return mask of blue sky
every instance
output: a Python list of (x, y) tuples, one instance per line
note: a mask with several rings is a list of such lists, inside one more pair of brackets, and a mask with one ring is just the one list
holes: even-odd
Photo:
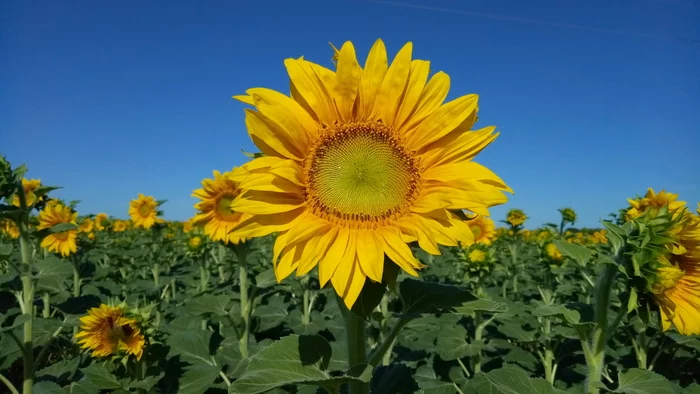
[(246, 161), (240, 150), (255, 150), (244, 129), (243, 106), (230, 97), (257, 86), (289, 91), (283, 59), (301, 56), (331, 66), (329, 41), (339, 46), (346, 40), (353, 40), (362, 61), (374, 39), (383, 38), (392, 57), (405, 41), (414, 41), (414, 57), (430, 60), (433, 72), (443, 70), (452, 76), (452, 97), (469, 93), (480, 94), (480, 126), (497, 125), (502, 135), (477, 158), (509, 183), (516, 193), (505, 206), (494, 208), (491, 215), (500, 221), (508, 208), (523, 208), (530, 217), (529, 227), (558, 219), (558, 207), (571, 206), (579, 213), (581, 226), (595, 226), (599, 219), (624, 205), (626, 197), (644, 193), (648, 186), (672, 190), (694, 205), (700, 200), (699, 156), (700, 86), (700, 4), (681, 0), (544, 0), (536, 2), (509, 0), (419, 0), (390, 2), (320, 1), (185, 1), (174, 2), (0, 1), (0, 152), (14, 163), (29, 165), (29, 176), (64, 188), (56, 194), (67, 200), (80, 200), (80, 213), (104, 212), (126, 218), (129, 200), (142, 193), (169, 200), (163, 207), (167, 219), (186, 219), (194, 213), (191, 193), (214, 169), (227, 170)]

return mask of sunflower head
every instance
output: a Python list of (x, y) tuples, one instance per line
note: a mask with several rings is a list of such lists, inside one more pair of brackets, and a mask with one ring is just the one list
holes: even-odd
[[(22, 178), (22, 185), (24, 192), (26, 200), (27, 207), (33, 206), (36, 202), (40, 201), (42, 197), (38, 197), (35, 193), (41, 186), (41, 181), (38, 179), (28, 179)], [(20, 205), (20, 201), (19, 197), (16, 193), (12, 199), (12, 205), (19, 207)]]
[[(73, 211), (70, 207), (64, 205), (56, 200), (52, 200), (47, 203), (45, 207), (38, 215), (39, 224), (37, 228), (39, 230), (50, 229), (56, 225), (68, 223), (75, 225), (78, 213)], [(59, 232), (50, 233), (43, 238), (40, 246), (52, 252), (59, 253), (65, 257), (77, 251), (77, 246), (76, 241), (78, 230), (77, 228)]]
[(128, 220), (121, 220), (117, 219), (112, 222), (112, 231), (115, 232), (122, 232), (126, 231), (129, 227), (130, 223)]
[(194, 225), (202, 228), (205, 235), (209, 236), (214, 241), (220, 241), (227, 243), (238, 244), (243, 238), (230, 233), (240, 223), (250, 216), (233, 210), (231, 204), (240, 193), (239, 182), (234, 180), (231, 172), (222, 173), (213, 171), (214, 178), (202, 180), (202, 188), (194, 191), (192, 196), (201, 200), (193, 206), (199, 211), (189, 222), (188, 231)]
[(94, 357), (108, 357), (122, 353), (135, 356), (138, 361), (142, 357), (145, 345), (145, 339), (137, 318), (133, 316), (128, 316), (123, 306), (111, 306), (103, 304), (99, 307), (90, 309), (87, 315), (80, 318), (81, 325), (80, 330), (76, 336), (78, 342), (83, 348), (91, 351)]
[(196, 252), (200, 250), (203, 245), (203, 241), (201, 236), (196, 235), (196, 236), (190, 238), (187, 245), (190, 252)]
[(137, 199), (130, 201), (129, 214), (133, 223), (134, 227), (148, 229), (157, 223), (164, 223), (163, 219), (157, 217), (161, 214), (159, 210), (159, 203), (151, 196), (146, 196), (142, 194), (139, 194)]
[(467, 223), (470, 229), (473, 234), (475, 243), (481, 243), (486, 245), (490, 244), (494, 240), (496, 236), (495, 225), (492, 219), (486, 216), (481, 215), (477, 215), (470, 219)]
[(562, 222), (567, 223), (574, 224), (575, 223), (577, 219), (577, 215), (575, 211), (571, 208), (565, 207), (567, 208), (563, 208), (559, 209), (559, 211), (562, 217)]
[(0, 234), (5, 234), (9, 237), (13, 239), (19, 238), (20, 234), (19, 229), (14, 221), (7, 219), (0, 219)]
[(192, 231), (195, 227), (193, 218), (191, 218), (183, 222), (183, 231), (184, 233), (188, 233)]
[(686, 202), (677, 200), (678, 196), (677, 194), (669, 193), (662, 189), (658, 194), (650, 187), (644, 197), (638, 197), (634, 199), (629, 199), (628, 201), (630, 205), (625, 215), (625, 219), (628, 220), (634, 219), (640, 217), (642, 214), (657, 215), (660, 208), (665, 207), (671, 212), (675, 212), (681, 210), (685, 207)]
[(94, 222), (96, 231), (101, 231), (105, 230), (105, 226), (108, 219), (108, 215), (104, 213), (98, 213), (95, 217)]
[(593, 242), (595, 243), (604, 244), (608, 244), (607, 231), (606, 229), (602, 229), (594, 232), (593, 231), (592, 238)]
[(89, 233), (93, 231), (95, 226), (95, 223), (93, 219), (89, 217), (84, 217), (86, 218), (83, 218), (79, 225), (79, 231), (82, 233)]
[(507, 212), (506, 218), (506, 222), (513, 227), (518, 227), (523, 225), (527, 218), (527, 217), (523, 211), (519, 209), (512, 209)]
[(558, 248), (553, 242), (550, 242), (545, 245), (544, 251), (547, 258), (551, 261), (560, 262), (563, 260), (563, 256), (561, 252)]
[(467, 270), (471, 273), (478, 273), (480, 272), (485, 273), (490, 271), (495, 261), (491, 252), (491, 249), (486, 244), (474, 244), (470, 246), (463, 246), (461, 253), (464, 264), (466, 264)]

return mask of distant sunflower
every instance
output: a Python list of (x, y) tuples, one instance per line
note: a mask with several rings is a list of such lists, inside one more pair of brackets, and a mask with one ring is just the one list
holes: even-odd
[(88, 315), (80, 318), (81, 323), (80, 330), (76, 336), (82, 348), (91, 350), (94, 357), (104, 357), (123, 352), (134, 355), (138, 361), (142, 356), (145, 343), (145, 339), (136, 320), (125, 316), (123, 308), (110, 306), (103, 304), (99, 307), (89, 309)]
[[(58, 224), (67, 223), (76, 224), (78, 212), (72, 212), (71, 208), (56, 201), (50, 201), (38, 215), (39, 225), (37, 230), (49, 229)], [(41, 247), (45, 248), (52, 252), (59, 253), (65, 257), (77, 251), (77, 246), (76, 241), (78, 230), (75, 229), (49, 234), (41, 241)]]
[(677, 201), (678, 197), (678, 194), (669, 193), (662, 189), (658, 194), (651, 188), (649, 188), (645, 196), (641, 198), (632, 199), (628, 199), (630, 206), (625, 216), (627, 220), (637, 218), (647, 211), (657, 211), (662, 207), (666, 206), (670, 212), (675, 212), (685, 207), (686, 203), (683, 201)]
[(468, 224), (453, 211), (464, 210), (487, 216), (489, 207), (506, 202), (504, 191), (512, 191), (502, 180), (487, 168), (473, 161), (474, 157), (498, 136), (493, 127), (470, 131), (477, 118), (478, 95), (470, 94), (445, 103), (450, 83), (448, 75), (440, 71), (429, 79), (430, 62), (412, 59), (412, 43), (405, 44), (389, 66), (385, 44), (379, 39), (371, 49), (364, 67), (359, 66), (352, 42), (347, 42), (338, 50), (336, 71), (302, 59), (285, 59), (291, 85), (291, 98), (270, 89), (255, 88), (236, 98), (257, 108), (246, 111), (246, 125), (252, 140), (265, 155), (253, 160), (235, 173), (243, 193), (230, 205), (233, 210), (253, 215), (237, 227), (232, 234), (237, 237), (259, 237), (278, 231), (273, 258), (276, 276), (279, 282), (296, 270), (297, 277), (306, 274), (318, 265), (321, 287), (330, 281), (349, 309), (355, 303), (367, 279), (381, 283), (385, 255), (410, 275), (417, 276), (417, 270), (424, 267), (413, 255), (407, 243), (414, 241), (428, 253), (439, 254), (438, 245), (473, 244), (474, 238)]
[(518, 209), (512, 209), (507, 212), (506, 221), (510, 224), (515, 227), (523, 225), (527, 218), (526, 214), (522, 210)]
[(563, 256), (561, 252), (554, 243), (548, 243), (545, 247), (545, 252), (548, 257), (553, 260), (557, 261), (561, 261), (563, 258)]
[(95, 226), (94, 220), (86, 216), (80, 223), (79, 227), (79, 231), (82, 233), (89, 233), (93, 231)]
[(154, 224), (163, 222), (162, 218), (158, 218), (158, 205), (155, 199), (151, 196), (146, 196), (142, 194), (139, 194), (137, 199), (130, 201), (129, 214), (133, 222), (135, 227), (147, 229), (151, 228)]
[(101, 231), (105, 230), (105, 226), (106, 222), (108, 219), (108, 215), (104, 213), (98, 213), (95, 217), (94, 222), (96, 231)]
[(195, 228), (194, 224), (194, 220), (191, 218), (184, 222), (183, 223), (183, 231), (184, 233), (188, 233), (194, 229)]
[(112, 226), (112, 231), (117, 232), (121, 232), (126, 231), (129, 227), (129, 221), (125, 220), (120, 220), (118, 219), (113, 221)]
[(15, 239), (19, 238), (20, 234), (19, 229), (14, 221), (7, 219), (0, 219), (0, 233), (5, 233), (11, 238)]
[(496, 236), (495, 227), (493, 220), (486, 216), (478, 215), (472, 219), (470, 219), (467, 223), (474, 236), (474, 242), (489, 245)]
[(230, 243), (238, 244), (243, 237), (235, 236), (230, 233), (234, 227), (250, 216), (232, 210), (231, 205), (234, 199), (240, 194), (239, 183), (233, 180), (230, 171), (222, 174), (218, 171), (213, 171), (214, 179), (203, 179), (202, 184), (203, 188), (194, 191), (192, 196), (202, 200), (194, 205), (195, 209), (199, 212), (191, 219), (192, 225), (202, 226), (204, 234), (208, 235), (213, 241), (222, 241), (225, 243)]
[[(27, 206), (30, 207), (34, 205), (38, 200), (34, 192), (41, 187), (41, 181), (38, 179), (25, 179), (23, 178), (21, 182), (23, 187)], [(15, 194), (12, 199), (12, 205), (20, 208), (20, 203), (19, 196)]]

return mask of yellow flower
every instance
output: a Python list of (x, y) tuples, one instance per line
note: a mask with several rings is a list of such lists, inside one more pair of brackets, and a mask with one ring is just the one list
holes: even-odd
[(112, 231), (117, 232), (121, 232), (126, 231), (129, 227), (130, 222), (126, 220), (120, 220), (116, 219), (112, 224)]
[(449, 77), (443, 72), (436, 73), (428, 82), (429, 61), (412, 60), (412, 43), (405, 44), (389, 66), (384, 43), (379, 39), (371, 49), (363, 69), (358, 65), (353, 44), (347, 41), (339, 51), (336, 72), (302, 59), (286, 59), (285, 64), (291, 81), (291, 98), (269, 89), (255, 88), (236, 98), (257, 108), (246, 112), (246, 125), (251, 138), (265, 156), (253, 160), (234, 172), (243, 192), (231, 205), (232, 210), (253, 215), (236, 227), (233, 234), (238, 237), (257, 237), (279, 232), (274, 247), (273, 263), (278, 282), (295, 271), (297, 276), (305, 275), (318, 265), (321, 287), (330, 281), (349, 309), (354, 304), (367, 279), (381, 283), (385, 255), (410, 275), (417, 276), (417, 270), (424, 267), (413, 255), (406, 242), (417, 241), (421, 248), (432, 254), (439, 254), (438, 245), (473, 244), (474, 238), (468, 224), (452, 211), (463, 210), (488, 216), (488, 207), (504, 203), (507, 199), (502, 191), (512, 191), (498, 176), (472, 159), (497, 137), (494, 126), (471, 132), (478, 110), (477, 95), (463, 96), (444, 104), (449, 88)]
[(123, 308), (110, 306), (103, 304), (99, 307), (89, 309), (88, 315), (80, 318), (81, 323), (80, 332), (76, 335), (82, 348), (91, 350), (94, 357), (103, 357), (115, 354), (122, 351), (135, 356), (138, 361), (142, 357), (145, 339), (136, 320), (125, 316)]
[(80, 233), (89, 233), (93, 231), (95, 222), (90, 218), (88, 217), (85, 217), (80, 224), (79, 229)]
[(162, 223), (163, 219), (157, 217), (158, 213), (158, 204), (152, 196), (146, 196), (142, 194), (139, 194), (137, 199), (130, 201), (129, 214), (133, 222), (135, 227), (139, 228), (149, 229), (156, 223)]
[[(37, 230), (49, 229), (56, 225), (64, 223), (69, 223), (76, 224), (78, 212), (72, 212), (70, 207), (64, 205), (52, 199), (38, 215), (39, 225)], [(76, 241), (78, 229), (48, 234), (41, 242), (41, 247), (45, 248), (52, 252), (59, 253), (65, 257), (77, 251), (77, 246)]]
[(652, 285), (652, 292), (660, 309), (663, 330), (669, 330), (671, 322), (682, 335), (695, 335), (700, 334), (700, 217), (684, 210), (684, 216), (680, 223), (680, 228), (671, 231), (677, 234), (677, 244), (669, 245), (669, 253), (661, 259), (655, 273), (657, 279)]
[(5, 233), (11, 238), (16, 239), (20, 237), (19, 229), (13, 220), (6, 219), (0, 219), (0, 233)]
[(470, 261), (474, 263), (480, 263), (485, 261), (487, 256), (486, 252), (480, 249), (475, 249), (471, 251), (470, 251), (468, 255)]
[(489, 245), (496, 236), (495, 225), (493, 220), (486, 216), (478, 215), (467, 222), (470, 229), (474, 236), (474, 242)]
[(188, 242), (188, 247), (190, 250), (195, 251), (199, 249), (202, 244), (202, 238), (199, 236), (195, 236), (191, 238), (190, 238)]
[(644, 198), (628, 199), (630, 206), (626, 214), (626, 219), (628, 220), (637, 218), (649, 210), (655, 213), (659, 208), (667, 206), (670, 213), (678, 211), (684, 207), (686, 203), (683, 201), (677, 201), (678, 195), (676, 194), (668, 193), (662, 189), (657, 195), (652, 188), (649, 188)]
[(545, 252), (547, 256), (554, 260), (561, 260), (563, 259), (563, 255), (554, 243), (548, 243), (545, 247)]
[(596, 231), (592, 234), (593, 240), (593, 242), (597, 243), (606, 244), (608, 243), (607, 235), (607, 231), (606, 229), (602, 229), (597, 231)]
[(184, 222), (183, 223), (183, 231), (184, 233), (188, 233), (193, 230), (194, 226), (194, 221), (192, 218), (188, 220)]
[(571, 208), (562, 208), (558, 210), (560, 212), (562, 216), (562, 220), (565, 222), (572, 223), (572, 224), (576, 222), (577, 216), (576, 212)]
[(91, 240), (94, 240), (96, 236), (95, 235), (92, 231), (91, 233), (88, 233), (87, 238)]
[(108, 215), (104, 213), (98, 213), (95, 217), (94, 224), (95, 222), (95, 227), (97, 231), (103, 231), (105, 228), (105, 223), (108, 219)]
[[(22, 184), (25, 195), (27, 207), (33, 206), (37, 201), (36, 195), (34, 193), (37, 189), (41, 187), (41, 181), (38, 179), (26, 179), (22, 178)], [(12, 205), (20, 208), (20, 202), (19, 197), (16, 193), (12, 199)]]
[(510, 224), (515, 227), (519, 226), (523, 224), (527, 218), (527, 217), (523, 211), (519, 209), (512, 209), (507, 212), (506, 221)]
[(250, 216), (232, 210), (231, 205), (235, 198), (240, 194), (239, 183), (233, 180), (230, 171), (222, 174), (218, 171), (213, 171), (214, 179), (203, 179), (202, 184), (203, 188), (194, 191), (193, 196), (201, 200), (193, 206), (199, 211), (192, 220), (192, 224), (203, 227), (204, 234), (208, 235), (213, 241), (222, 241), (225, 243), (232, 243), (237, 244), (244, 238), (231, 233), (234, 227)]

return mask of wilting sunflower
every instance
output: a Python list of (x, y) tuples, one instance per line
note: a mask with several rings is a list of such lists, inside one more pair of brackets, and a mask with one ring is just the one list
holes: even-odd
[[(27, 206), (29, 207), (33, 206), (36, 201), (37, 203), (37, 198), (34, 192), (41, 186), (41, 181), (38, 179), (26, 179), (22, 178), (22, 185), (24, 190), (26, 201)], [(20, 203), (19, 196), (15, 194), (12, 199), (12, 205), (20, 208)]]
[(0, 232), (8, 235), (9, 237), (14, 239), (19, 238), (20, 234), (19, 229), (14, 221), (7, 219), (0, 219)]
[(92, 232), (95, 226), (94, 220), (86, 216), (80, 223), (79, 227), (79, 231), (82, 233), (88, 233)]
[(479, 243), (485, 244), (489, 245), (496, 236), (495, 227), (493, 220), (486, 216), (481, 215), (477, 215), (472, 219), (470, 219), (467, 223), (474, 236), (474, 242)]
[(135, 227), (139, 228), (149, 229), (156, 223), (162, 223), (164, 219), (158, 218), (158, 204), (152, 196), (146, 196), (142, 194), (139, 194), (137, 199), (130, 201), (129, 214), (133, 222)]
[(120, 220), (118, 219), (113, 221), (112, 226), (112, 231), (117, 232), (121, 232), (126, 231), (129, 227), (130, 222), (126, 220)]
[[(52, 199), (38, 215), (39, 225), (37, 230), (49, 229), (58, 224), (67, 223), (76, 224), (78, 213), (72, 211), (70, 207), (64, 205)], [(45, 248), (52, 252), (59, 253), (65, 257), (77, 251), (76, 241), (78, 230), (75, 229), (49, 234), (41, 241), (41, 247)]]
[(104, 213), (98, 213), (95, 217), (94, 221), (95, 227), (97, 231), (103, 231), (105, 228), (106, 221), (108, 220), (108, 215)]
[(80, 318), (81, 324), (80, 331), (76, 336), (83, 348), (91, 350), (94, 357), (103, 357), (123, 352), (134, 355), (138, 361), (142, 356), (145, 343), (145, 339), (136, 320), (126, 316), (123, 308), (103, 304), (96, 308), (91, 308), (86, 316)]
[(650, 210), (654, 210), (658, 211), (661, 207), (668, 207), (669, 212), (675, 212), (684, 208), (686, 204), (684, 201), (677, 201), (678, 197), (678, 194), (669, 193), (662, 189), (658, 194), (651, 188), (649, 188), (645, 196), (641, 198), (632, 199), (628, 199), (630, 206), (625, 216), (627, 220), (640, 217), (642, 214)]
[(523, 211), (519, 209), (512, 209), (507, 212), (506, 218), (506, 222), (515, 227), (520, 226), (524, 223), (527, 218), (527, 217)]
[(355, 303), (366, 280), (381, 282), (385, 255), (413, 277), (423, 266), (413, 255), (407, 243), (414, 241), (428, 253), (439, 254), (438, 245), (473, 244), (474, 237), (467, 223), (453, 211), (465, 210), (487, 216), (489, 207), (504, 203), (507, 199), (502, 191), (512, 191), (498, 176), (472, 159), (498, 136), (493, 127), (470, 131), (477, 118), (478, 95), (466, 95), (445, 103), (451, 79), (441, 71), (429, 78), (430, 62), (412, 59), (412, 43), (405, 44), (389, 66), (384, 43), (379, 39), (372, 47), (363, 68), (358, 64), (353, 44), (347, 41), (338, 52), (337, 69), (333, 71), (303, 59), (286, 59), (284, 63), (290, 78), (291, 97), (268, 89), (255, 88), (236, 98), (257, 108), (246, 110), (246, 125), (252, 140), (265, 155), (252, 161), (234, 173), (244, 192), (230, 205), (233, 210), (253, 215), (234, 229), (235, 237), (256, 237), (278, 232), (273, 258), (277, 279), (282, 280), (296, 270), (298, 276), (306, 274), (318, 264), (321, 286), (330, 281), (348, 308)]
[(660, 310), (663, 330), (668, 330), (672, 323), (681, 334), (687, 335), (700, 334), (700, 217), (684, 210), (682, 214), (683, 216), (676, 228), (670, 231), (677, 237), (674, 243), (668, 245), (669, 253), (661, 257), (655, 266), (654, 279), (652, 283), (652, 292)]
[(190, 220), (192, 224), (203, 227), (204, 234), (209, 236), (213, 241), (220, 241), (237, 244), (244, 238), (231, 234), (231, 230), (242, 221), (250, 216), (232, 210), (231, 205), (235, 198), (240, 194), (239, 183), (233, 180), (230, 171), (222, 174), (218, 171), (213, 171), (214, 179), (203, 179), (202, 184), (203, 188), (194, 191), (192, 196), (202, 200), (193, 206), (199, 211), (197, 215)]

